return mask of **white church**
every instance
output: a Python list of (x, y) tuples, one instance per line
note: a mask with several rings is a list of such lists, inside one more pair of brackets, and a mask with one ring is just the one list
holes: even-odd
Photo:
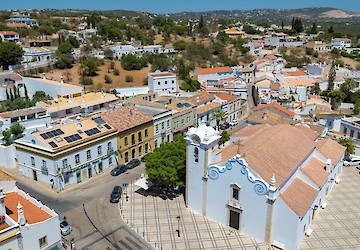
[(234, 134), (227, 146), (219, 148), (218, 143), (220, 137), (219, 132), (203, 123), (197, 128), (190, 128), (185, 138), (187, 142), (186, 201), (188, 208), (210, 219), (237, 229), (261, 242), (283, 249), (297, 249), (304, 236), (312, 234), (311, 223), (317, 213), (326, 208), (326, 196), (340, 180), (339, 175), (342, 169), (342, 161), (345, 148), (331, 139), (318, 139), (318, 134), (304, 125), (294, 126), (285, 124), (272, 126), (268, 125), (261, 125), (249, 126)]

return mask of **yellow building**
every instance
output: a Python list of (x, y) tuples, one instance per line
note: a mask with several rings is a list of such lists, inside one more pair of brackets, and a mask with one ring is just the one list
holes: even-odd
[(118, 130), (118, 154), (119, 164), (126, 163), (131, 160), (135, 158), (140, 158), (149, 152), (153, 150), (154, 146), (154, 134), (153, 121), (151, 116), (145, 114), (138, 109), (133, 106), (124, 106), (106, 112), (101, 115), (104, 120), (112, 126)]

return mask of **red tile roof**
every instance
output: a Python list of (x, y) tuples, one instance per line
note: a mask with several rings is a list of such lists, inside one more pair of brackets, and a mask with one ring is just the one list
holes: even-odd
[(328, 138), (316, 142), (316, 146), (318, 151), (326, 157), (332, 160), (332, 163), (335, 164), (340, 160), (346, 149), (345, 147), (336, 142), (330, 138)]
[(290, 76), (304, 76), (307, 74), (305, 72), (298, 70), (299, 71), (286, 72), (283, 74)]
[(233, 72), (233, 71), (230, 67), (226, 66), (224, 67), (207, 68), (198, 68), (196, 69), (199, 75), (206, 74), (222, 73), (229, 72)]
[(197, 108), (196, 111), (197, 114), (202, 114), (208, 111), (221, 107), (221, 104), (216, 102), (213, 102), (206, 104)]
[(0, 31), (0, 34), (7, 35), (17, 35), (19, 34), (13, 31)]
[(7, 214), (14, 220), (17, 221), (18, 219), (18, 210), (17, 212), (18, 201), (22, 205), (25, 218), (26, 219), (28, 224), (32, 224), (44, 221), (52, 217), (52, 216), (17, 193), (15, 192), (9, 192), (11, 193), (6, 193), (5, 202), (6, 209), (11, 211), (12, 212)]
[(102, 118), (108, 123), (112, 126), (116, 128), (120, 132), (149, 122), (152, 121), (152, 117), (148, 116), (150, 115), (145, 114), (135, 107), (133, 106), (122, 106), (124, 107), (117, 108), (106, 112), (101, 115)]
[(277, 109), (288, 115), (293, 116), (295, 115), (295, 113), (284, 107), (277, 103), (268, 103), (270, 104), (261, 105), (254, 107), (253, 110), (256, 111), (269, 108), (272, 107)]
[(6, 26), (9, 27), (16, 27), (14, 28), (19, 27), (28, 27), (28, 25), (24, 23), (6, 23)]
[(224, 100), (230, 101), (234, 100), (238, 98), (238, 96), (232, 95), (225, 93), (218, 93), (214, 95), (217, 96), (219, 99)]
[(277, 58), (275, 55), (271, 54), (269, 55), (267, 55), (266, 58), (270, 60), (276, 60)]
[(304, 217), (306, 213), (315, 199), (318, 193), (318, 191), (300, 179), (296, 177), (292, 182), (286, 189), (283, 193), (280, 194), (280, 198), (300, 217)]
[(321, 188), (325, 183), (326, 182), (329, 175), (328, 171), (327, 173), (326, 170), (326, 163), (325, 163), (314, 157), (312, 157), (310, 161), (307, 164), (302, 170), (315, 184)]

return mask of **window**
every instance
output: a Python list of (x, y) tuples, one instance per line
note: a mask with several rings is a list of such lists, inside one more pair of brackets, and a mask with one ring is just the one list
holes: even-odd
[(146, 143), (145, 146), (145, 154), (149, 153), (148, 152), (148, 143)]
[(165, 84), (167, 84), (167, 81), (165, 81)]
[(181, 123), (183, 126), (184, 122), (184, 118), (182, 118)]
[(35, 166), (35, 161), (34, 157), (31, 157), (31, 166), (35, 167), (33, 166)]
[(239, 200), (239, 189), (235, 188), (233, 188), (232, 193), (232, 199)]
[(87, 160), (91, 160), (91, 151), (89, 150), (86, 151)]
[(167, 124), (167, 128), (170, 128), (170, 121), (168, 119)]
[(199, 150), (196, 146), (194, 149), (194, 161), (197, 163), (198, 162)]
[(142, 154), (142, 146), (139, 146), (138, 151), (138, 155), (141, 156)]
[(127, 146), (128, 146), (128, 137), (124, 137), (124, 145)]
[(347, 129), (348, 128), (344, 127), (344, 134), (347, 134)]
[(67, 168), (68, 166), (68, 160), (67, 159), (63, 159), (62, 162), (63, 168)]
[(133, 134), (132, 133), (131, 138), (132, 145), (135, 145), (136, 143), (135, 139), (135, 135)]
[(158, 145), (157, 141), (156, 139), (154, 143), (155, 147), (159, 146)]
[(350, 137), (354, 137), (354, 130), (350, 130)]
[(124, 156), (125, 158), (125, 162), (128, 162), (129, 158), (128, 154), (129, 156), (128, 152), (125, 152)]
[(160, 85), (160, 81), (159, 80), (158, 85)]
[(102, 148), (103, 147), (99, 146), (97, 148), (98, 155), (100, 156), (102, 153)]
[(164, 129), (165, 125), (164, 121), (163, 123), (162, 121), (161, 128)]
[(112, 145), (112, 143), (110, 142), (108, 142), (107, 150), (108, 152), (113, 150)]
[(157, 133), (159, 129), (158, 127), (158, 124), (156, 124), (155, 129)]
[(46, 162), (45, 160), (42, 160), (42, 169), (41, 170), (43, 174), (48, 175), (48, 171), (47, 167)]
[(71, 109), (66, 109), (66, 115), (67, 115), (72, 113), (72, 109), (70, 108)]
[(174, 84), (174, 80), (172, 80), (172, 84)]
[(43, 247), (47, 246), (48, 242), (47, 244), (47, 236), (45, 236), (39, 239), (39, 244), (40, 248), (45, 248)]
[(149, 137), (148, 136), (148, 129), (145, 129), (145, 138)]
[(132, 159), (136, 158), (136, 150), (134, 149), (132, 149)]
[(75, 156), (75, 162), (76, 164), (80, 164), (80, 156), (81, 155), (77, 154)]
[(141, 142), (142, 140), (142, 135), (141, 131), (139, 132), (138, 133), (138, 141)]
[(113, 164), (112, 163), (112, 156), (110, 156), (108, 162), (109, 160), (109, 165)]

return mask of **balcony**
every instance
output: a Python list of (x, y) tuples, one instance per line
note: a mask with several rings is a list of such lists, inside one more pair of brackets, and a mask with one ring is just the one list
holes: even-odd
[(114, 151), (113, 147), (111, 147), (107, 149), (107, 154), (111, 154), (113, 151), (114, 153)]
[(230, 200), (228, 200), (226, 204), (228, 206), (232, 208), (233, 208), (243, 211), (242, 203), (241, 205), (238, 200), (232, 199)]

